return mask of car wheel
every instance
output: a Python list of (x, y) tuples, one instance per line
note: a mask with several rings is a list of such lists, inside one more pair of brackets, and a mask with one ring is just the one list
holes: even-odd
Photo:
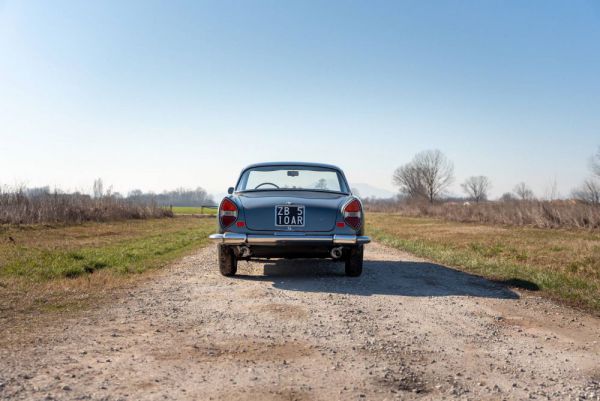
[(357, 277), (361, 275), (363, 266), (363, 245), (360, 245), (351, 249), (345, 261), (345, 275), (352, 277)]
[(218, 245), (218, 256), (219, 268), (222, 275), (227, 276), (232, 276), (236, 274), (237, 270), (237, 259), (231, 247), (224, 245)]

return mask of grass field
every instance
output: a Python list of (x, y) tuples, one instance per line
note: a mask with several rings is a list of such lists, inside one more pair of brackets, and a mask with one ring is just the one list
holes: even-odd
[(120, 222), (92, 223), (70, 226), (0, 226), (0, 311), (28, 307), (41, 303), (50, 308), (60, 305), (69, 305), (75, 300), (85, 298), (95, 291), (105, 291), (121, 284), (140, 273), (163, 266), (189, 252), (208, 243), (207, 236), (215, 230), (215, 220), (211, 218), (200, 218), (189, 216), (180, 216), (173, 218), (130, 220)]
[(198, 207), (178, 206), (174, 206), (171, 211), (177, 215), (183, 215), (202, 214), (217, 215), (217, 208)]
[[(81, 305), (100, 293), (108, 293), (111, 288), (123, 286), (144, 275), (135, 274), (161, 267), (189, 252), (207, 244), (207, 237), (215, 228), (215, 218), (193, 218), (194, 208), (182, 208), (174, 211), (181, 214), (174, 218), (135, 220), (107, 223), (89, 223), (67, 226), (34, 225), (30, 226), (0, 226), (0, 315), (20, 310), (60, 309)], [(551, 297), (600, 311), (600, 232), (596, 231), (497, 226), (452, 222), (428, 218), (414, 218), (382, 213), (368, 213), (367, 218), (368, 232), (375, 240), (429, 259), (493, 279), (532, 290), (538, 290)]]
[(367, 215), (368, 232), (374, 239), (383, 243), (429, 259), (493, 279), (533, 290), (538, 290), (551, 297), (600, 311), (600, 232), (577, 229), (542, 229), (523, 227), (507, 227), (451, 222), (428, 218), (414, 218), (382, 213), (371, 213)]

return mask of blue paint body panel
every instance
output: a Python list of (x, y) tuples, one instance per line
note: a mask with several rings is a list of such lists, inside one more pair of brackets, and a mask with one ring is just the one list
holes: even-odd
[[(232, 245), (247, 245), (252, 247), (252, 241), (260, 241), (261, 252), (268, 256), (269, 252), (264, 249), (273, 249), (273, 255), (301, 249), (310, 253), (310, 242), (319, 243), (319, 255), (315, 247), (315, 258), (322, 254), (322, 247), (331, 249), (342, 244), (346, 247), (350, 247), (368, 243), (369, 239), (363, 236), (364, 230), (364, 215), (361, 207), (360, 214), (362, 225), (356, 229), (344, 224), (343, 206), (358, 198), (351, 194), (344, 172), (337, 167), (329, 164), (294, 162), (255, 163), (243, 169), (232, 194), (225, 197), (234, 202), (238, 209), (236, 223), (224, 228), (218, 221), (219, 233), (210, 237)], [(315, 169), (319, 171), (337, 172), (341, 191), (311, 189), (281, 188), (244, 190), (244, 186), (240, 184), (242, 178), (247, 171), (258, 168), (265, 169), (282, 166), (300, 169)], [(276, 212), (284, 210), (277, 206), (294, 205), (293, 212), (301, 214), (300, 224), (287, 226), (277, 224)], [(351, 242), (353, 237), (358, 238), (356, 242)]]

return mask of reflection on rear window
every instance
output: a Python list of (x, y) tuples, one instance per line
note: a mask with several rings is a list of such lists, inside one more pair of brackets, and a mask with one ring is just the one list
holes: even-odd
[(277, 190), (296, 189), (315, 190), (339, 192), (348, 192), (340, 175), (337, 171), (331, 169), (315, 167), (289, 166), (277, 166), (275, 167), (257, 167), (245, 171), (241, 178), (237, 190), (239, 191), (254, 190)]

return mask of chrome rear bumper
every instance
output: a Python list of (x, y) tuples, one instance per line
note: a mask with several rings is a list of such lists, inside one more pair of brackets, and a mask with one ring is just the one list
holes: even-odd
[(302, 243), (307, 244), (324, 244), (347, 245), (366, 244), (370, 242), (370, 238), (367, 236), (345, 235), (299, 235), (283, 234), (265, 235), (251, 234), (226, 233), (222, 234), (212, 234), (208, 237), (213, 241), (231, 245), (265, 245), (269, 246), (291, 244), (298, 244)]

